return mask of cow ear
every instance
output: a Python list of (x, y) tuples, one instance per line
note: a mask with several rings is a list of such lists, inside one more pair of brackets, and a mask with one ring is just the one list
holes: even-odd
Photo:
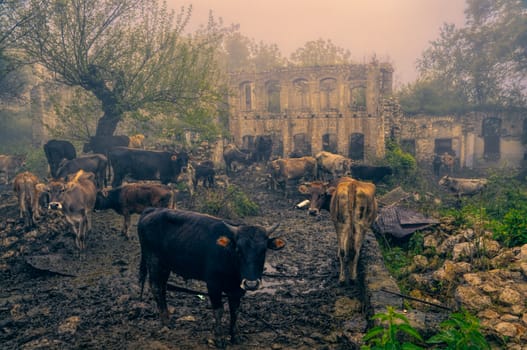
[(298, 191), (302, 194), (309, 194), (309, 184), (302, 184), (298, 187)]
[(336, 189), (336, 187), (334, 186), (330, 186), (329, 188), (328, 186), (326, 193), (331, 196), (332, 196)]
[(228, 237), (224, 236), (221, 236), (217, 239), (216, 244), (222, 247), (227, 247), (230, 243), (230, 239)]
[(275, 250), (279, 250), (285, 247), (286, 243), (283, 239), (279, 238), (270, 238), (269, 240), (268, 238), (268, 243), (267, 245), (268, 249)]

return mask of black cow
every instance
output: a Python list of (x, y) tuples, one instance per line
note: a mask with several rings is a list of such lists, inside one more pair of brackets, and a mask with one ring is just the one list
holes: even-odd
[(110, 135), (106, 136), (96, 136), (90, 137), (89, 142), (85, 143), (83, 147), (83, 152), (86, 153), (91, 152), (96, 153), (103, 154), (107, 156), (110, 150), (115, 147), (128, 147), (130, 143), (130, 138), (125, 135)]
[(70, 160), (76, 158), (76, 151), (73, 145), (69, 141), (59, 140), (49, 140), (43, 147), (50, 169), (50, 173), (52, 178), (57, 178), (57, 172), (60, 162), (64, 159)]
[(367, 180), (371, 181), (375, 183), (380, 182), (385, 176), (392, 175), (392, 169), (387, 166), (372, 166), (368, 165), (352, 164), (350, 167), (352, 177), (361, 180)]
[(63, 160), (60, 164), (58, 169), (56, 172), (56, 178), (65, 180), (68, 175), (77, 173), (80, 169), (95, 174), (95, 183), (98, 189), (102, 189), (107, 183), (106, 172), (108, 164), (107, 157), (101, 154), (92, 154), (90, 155), (85, 155), (81, 157), (69, 160)]
[(229, 144), (224, 147), (223, 155), (226, 166), (226, 172), (228, 176), (237, 169), (235, 169), (235, 164), (250, 164), (251, 162), (252, 156), (250, 152), (245, 152), (241, 150), (234, 144)]
[(260, 135), (256, 137), (253, 155), (253, 160), (256, 162), (265, 162), (269, 161), (272, 153), (272, 149), (273, 143), (271, 136), (267, 135)]
[(123, 180), (127, 175), (136, 180), (159, 180), (164, 184), (171, 182), (176, 182), (179, 174), (187, 167), (188, 161), (188, 154), (184, 151), (176, 153), (161, 151), (151, 151), (135, 149), (124, 147), (114, 147), (109, 154), (109, 159), (113, 172), (113, 176), (112, 187), (117, 187), (121, 185)]
[(231, 342), (236, 342), (235, 331), (237, 312), (241, 299), (247, 290), (254, 291), (260, 286), (267, 249), (279, 250), (286, 245), (282, 239), (269, 237), (279, 224), (270, 228), (248, 225), (232, 226), (215, 217), (195, 212), (157, 208), (148, 208), (142, 214), (138, 223), (138, 232), (141, 249), (141, 256), (139, 276), (142, 296), (145, 281), (148, 274), (151, 289), (159, 310), (162, 323), (167, 325), (169, 318), (166, 301), (167, 281), (171, 271), (186, 279), (194, 279), (206, 282), (215, 320), (214, 334), (217, 345), (224, 345), (222, 337), (221, 320), (223, 312), (222, 291), (227, 295), (230, 309), (230, 332)]
[(193, 182), (194, 189), (196, 189), (199, 181), (202, 179), (203, 187), (210, 188), (214, 187), (215, 179), (215, 173), (214, 166), (212, 161), (207, 160), (197, 163), (191, 163), (194, 169), (194, 173)]

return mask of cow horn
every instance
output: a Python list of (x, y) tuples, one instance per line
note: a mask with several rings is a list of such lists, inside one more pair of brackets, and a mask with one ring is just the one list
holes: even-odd
[(237, 235), (239, 231), (239, 227), (235, 226), (229, 224), (224, 221), (223, 222), (223, 223), (229, 230), (230, 231), (236, 236)]
[(266, 231), (268, 236), (272, 233), (278, 228), (280, 224), (278, 223), (277, 223), (272, 226), (268, 228), (266, 228)]

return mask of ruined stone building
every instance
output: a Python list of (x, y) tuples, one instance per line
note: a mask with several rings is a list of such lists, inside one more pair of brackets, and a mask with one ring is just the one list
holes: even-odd
[(281, 158), (295, 155), (313, 155), (323, 150), (341, 154), (356, 160), (371, 162), (384, 158), (385, 142), (387, 138), (394, 138), (419, 161), (429, 162), (435, 154), (451, 153), (455, 156), (460, 168), (484, 168), (496, 166), (519, 167), (523, 165), (527, 136), (526, 115), (505, 115), (474, 113), (460, 117), (404, 116), (398, 103), (392, 97), (392, 82), (393, 70), (390, 64), (374, 62), (367, 64), (283, 68), (272, 71), (257, 73), (238, 72), (230, 75), (229, 128), (234, 143), (243, 148), (251, 149), (257, 136), (267, 136), (273, 139), (273, 154)]

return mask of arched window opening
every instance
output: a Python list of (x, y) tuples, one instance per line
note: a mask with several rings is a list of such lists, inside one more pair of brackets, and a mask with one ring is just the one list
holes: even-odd
[(325, 151), (333, 153), (337, 153), (338, 149), (337, 144), (337, 134), (327, 133), (322, 136), (322, 150)]
[(240, 85), (240, 104), (241, 110), (246, 111), (251, 111), (253, 108), (253, 100), (252, 93), (253, 91), (251, 82), (245, 82)]
[(337, 111), (338, 100), (337, 95), (337, 83), (336, 79), (332, 78), (327, 78), (320, 81), (321, 105), (321, 110), (326, 111)]
[(306, 134), (305, 133), (301, 133), (293, 136), (293, 143), (294, 141), (293, 150), (293, 154), (296, 156), (304, 156), (311, 155), (312, 151), (311, 150), (311, 144)]
[(364, 134), (360, 133), (353, 133), (350, 135), (349, 150), (349, 157), (353, 160), (363, 160), (364, 158)]
[(366, 110), (366, 88), (363, 86), (355, 86), (350, 89), (350, 109), (353, 111), (362, 111)]
[(293, 87), (294, 95), (293, 97), (292, 106), (294, 109), (298, 109), (305, 112), (309, 112), (310, 111), (308, 99), (309, 93), (309, 87), (307, 79), (298, 79), (293, 82)]
[(267, 108), (268, 112), (273, 113), (280, 113), (280, 85), (279, 81), (273, 80), (274, 81), (270, 81), (266, 84), (267, 98)]
[(500, 157), (500, 137), (501, 123), (501, 119), (494, 117), (483, 119), (482, 131), (484, 142), (484, 158), (490, 160), (498, 160)]

